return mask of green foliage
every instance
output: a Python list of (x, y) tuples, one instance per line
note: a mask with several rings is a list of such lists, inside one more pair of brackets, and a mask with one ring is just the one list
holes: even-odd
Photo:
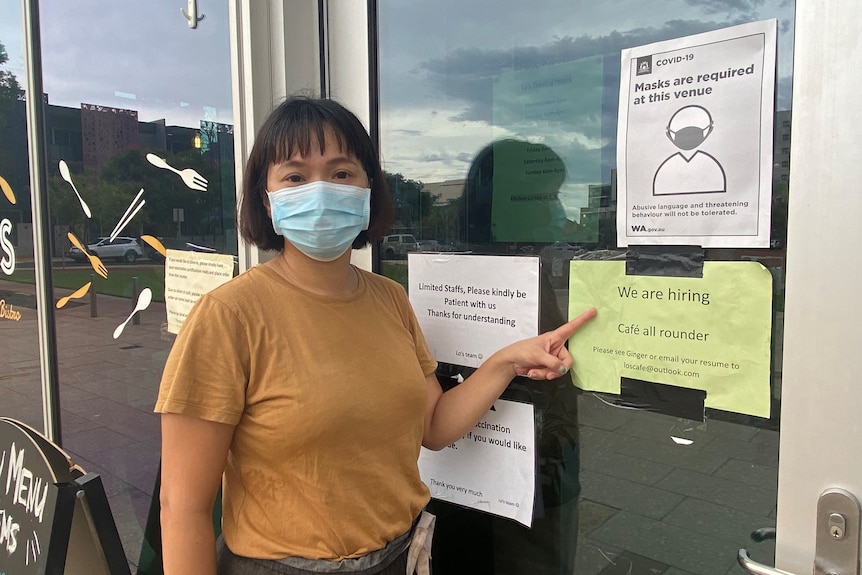
[(409, 229), (418, 234), (423, 219), (429, 215), (435, 199), (430, 193), (422, 190), (422, 182), (405, 178), (401, 173), (385, 173), (386, 182), (396, 208), (396, 226), (400, 228)]
[[(22, 100), (24, 93), (15, 76), (12, 72), (2, 69), (3, 65), (8, 61), (8, 55), (4, 46), (0, 42), (0, 175), (6, 179), (16, 193), (18, 204), (15, 209), (25, 212), (29, 212), (29, 196), (25, 188), (29, 182), (26, 166), (26, 148), (21, 149), (26, 139), (24, 116), (24, 108)], [(7, 205), (4, 201), (0, 201), (0, 209), (5, 209)]]
[[(164, 267), (160, 265), (125, 267), (115, 265), (110, 267), (107, 279), (93, 274), (92, 270), (86, 267), (64, 268), (53, 267), (52, 272), (53, 287), (74, 290), (93, 280), (96, 294), (128, 298), (132, 299), (132, 278), (137, 277), (138, 291), (148, 286), (153, 292), (153, 301), (164, 302)], [(10, 276), (6, 276), (7, 280), (31, 284), (35, 283), (34, 270), (18, 269)]]
[(458, 236), (458, 203), (452, 202), (444, 205), (432, 205), (430, 209), (427, 213), (423, 213), (420, 235), (420, 239), (435, 239), (445, 245), (456, 244)]
[(438, 197), (423, 189), (422, 182), (406, 178), (401, 173), (385, 173), (386, 181), (396, 207), (396, 221), (393, 228), (397, 230), (412, 233), (419, 239), (435, 239), (444, 244), (451, 244), (456, 242), (458, 236), (457, 232), (459, 201), (441, 205), (434, 204)]
[[(145, 234), (163, 237), (176, 236), (177, 224), (172, 217), (174, 208), (184, 209), (182, 232), (186, 235), (222, 234), (221, 209), (222, 193), (218, 165), (195, 150), (175, 155), (164, 150), (129, 149), (112, 157), (99, 173), (72, 174), (75, 185), (91, 209), (92, 219), (86, 218), (70, 186), (56, 172), (49, 178), (49, 190), (51, 197), (52, 219), (59, 224), (67, 224), (82, 240), (91, 241), (100, 236), (109, 235), (136, 195), (143, 187), (145, 204), (132, 221), (123, 231), (121, 235), (138, 236)], [(154, 153), (179, 169), (193, 168), (209, 181), (208, 192), (194, 191), (185, 186), (178, 176), (166, 170), (154, 167), (145, 159), (148, 152)]]
[(384, 261), (381, 265), (381, 269), (380, 274), (393, 280), (401, 284), (405, 289), (408, 289), (408, 271), (406, 262), (400, 262)]
[[(14, 74), (7, 70), (0, 70), (0, 130), (6, 127), (8, 123), (7, 118), (8, 114), (12, 109), (16, 102), (20, 100), (24, 93)], [(4, 45), (0, 42), (0, 66), (4, 65), (8, 60), (8, 55)]]

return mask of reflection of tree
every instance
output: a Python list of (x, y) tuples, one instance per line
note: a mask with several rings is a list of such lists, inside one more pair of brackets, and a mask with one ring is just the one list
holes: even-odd
[[(26, 154), (26, 149), (16, 149), (26, 141), (25, 125), (21, 114), (23, 107), (22, 103), (24, 92), (14, 74), (7, 70), (0, 69), (0, 173), (9, 183), (18, 195), (19, 202), (18, 209), (29, 212), (29, 195), (25, 191), (27, 184), (27, 167), (24, 158)], [(8, 55), (4, 46), (0, 42), (0, 68), (8, 61)], [(17, 115), (21, 116), (17, 122), (13, 118)]]
[[(5, 129), (8, 123), (7, 117), (16, 104), (22, 98), (24, 93), (15, 76), (12, 72), (5, 70), (0, 70), (0, 130)], [(3, 44), (0, 42), (0, 66), (4, 65), (8, 60), (8, 55)]]
[(401, 173), (385, 173), (387, 184), (396, 206), (396, 221), (393, 228), (399, 231), (405, 231), (415, 234), (418, 239), (436, 239), (442, 244), (453, 244), (457, 236), (458, 214), (458, 207), (455, 202), (444, 204), (436, 204), (438, 197), (423, 188), (422, 182), (406, 178)]
[(422, 227), (422, 239), (437, 239), (441, 244), (450, 245), (455, 243), (457, 236), (458, 214), (458, 207), (454, 201), (443, 205), (433, 205), (428, 216), (423, 218)]
[[(210, 161), (195, 149), (175, 155), (163, 150), (132, 149), (113, 156), (99, 173), (72, 174), (76, 186), (91, 208), (93, 219), (87, 219), (68, 184), (61, 179), (58, 173), (52, 174), (49, 184), (53, 220), (59, 224), (66, 224), (89, 241), (99, 236), (108, 235), (140, 189), (144, 189), (145, 206), (124, 230), (121, 235), (137, 236), (147, 234), (163, 237), (177, 236), (177, 225), (173, 219), (173, 210), (178, 207), (184, 210), (183, 235), (212, 235), (219, 237), (222, 233), (221, 181), (218, 164)], [(208, 191), (203, 193), (188, 189), (175, 174), (154, 167), (145, 158), (148, 151), (165, 158), (169, 164), (184, 168), (191, 167), (209, 181)]]
[(421, 236), (422, 225), (431, 213), (435, 197), (427, 191), (423, 191), (421, 182), (406, 178), (401, 173), (385, 173), (386, 182), (396, 207), (396, 226), (404, 229), (408, 229)]

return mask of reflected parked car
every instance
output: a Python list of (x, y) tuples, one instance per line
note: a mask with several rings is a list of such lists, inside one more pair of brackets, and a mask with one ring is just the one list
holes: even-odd
[(408, 253), (417, 250), (417, 244), (415, 237), (411, 234), (392, 234), (384, 237), (381, 244), (381, 251), (383, 259), (391, 260), (392, 259), (406, 259)]
[(424, 252), (437, 252), (441, 251), (441, 244), (437, 240), (431, 239), (426, 240), (417, 240), (416, 243), (417, 247), (417, 251)]
[[(135, 262), (138, 258), (143, 256), (143, 251), (136, 238), (119, 236), (112, 240), (108, 237), (100, 237), (96, 243), (88, 244), (87, 251), (103, 260), (108, 259), (113, 259), (130, 263)], [(69, 256), (77, 262), (84, 262), (88, 259), (86, 254), (76, 247), (72, 246), (69, 251)]]
[(455, 245), (442, 243), (434, 239), (428, 239), (426, 240), (417, 240), (417, 251), (424, 252), (438, 253), (443, 252), (456, 252), (461, 251)]

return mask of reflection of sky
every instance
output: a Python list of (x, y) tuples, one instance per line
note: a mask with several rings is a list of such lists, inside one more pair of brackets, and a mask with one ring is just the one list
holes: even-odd
[[(514, 72), (543, 68), (594, 56), (603, 56), (606, 62), (604, 106), (594, 112), (602, 121), (601, 138), (581, 146), (590, 149), (597, 141), (602, 148), (602, 180), (606, 180), (614, 160), (616, 115), (619, 79), (619, 50), (765, 18), (779, 19), (778, 82), (778, 109), (789, 109), (794, 7), (792, 0), (624, 0), (591, 3), (588, 9), (576, 9), (569, 0), (544, 0), (530, 3), (517, 0), (452, 1), (380, 0), (381, 139), (388, 170), (400, 172), (410, 178), (428, 182), (463, 178), (469, 166), (470, 156), (492, 140), (510, 135), (550, 144), (546, 130), (538, 130), (531, 136), (509, 126), (494, 126), (495, 100), (494, 81)], [(570, 132), (590, 133), (584, 126), (572, 125)], [(417, 34), (418, 22), (422, 30), (434, 32)], [(569, 163), (574, 155), (565, 155)]]
[(580, 213), (582, 207), (589, 205), (589, 184), (582, 184), (570, 182), (565, 182), (561, 188), (559, 194), (559, 199), (564, 208), (567, 218), (572, 221), (576, 222), (580, 222)]
[(17, 0), (0, 0), (0, 12), (3, 16), (0, 20), (0, 41), (5, 47), (9, 60), (2, 68), (9, 71), (16, 75), (20, 84), (24, 86), (24, 60), (23, 56), (22, 3)]
[(602, 103), (602, 58), (589, 57), (560, 64), (532, 67), (496, 76), (493, 81), (492, 104), (495, 140), (503, 137), (520, 139), (532, 143), (541, 143), (552, 149), (564, 162), (568, 182), (595, 183), (601, 178), (601, 149), (602, 145), (600, 115)]
[[(386, 168), (426, 182), (463, 178), (474, 153), (497, 136), (492, 125), (492, 79), (504, 73), (561, 63), (598, 54), (618, 61), (619, 49), (774, 16), (779, 19), (778, 108), (789, 109), (794, 0), (615, 0), (585, 4), (562, 0), (474, 0), (468, 1), (380, 0), (381, 127)], [(228, 3), (224, 0), (200, 0), (198, 9), (207, 16), (196, 30), (189, 29), (180, 11), (186, 1), (162, 0), (41, 0), (44, 85), (52, 104), (79, 107), (81, 102), (137, 109), (143, 122), (165, 118), (167, 123), (197, 127), (201, 118), (232, 124), (229, 60)], [(11, 59), (6, 65), (24, 86), (21, 1), (0, 0), (0, 38)], [(615, 109), (602, 109), (604, 125), (615, 122)], [(603, 138), (604, 158), (612, 157), (613, 142)], [(214, 117), (204, 112), (206, 107), (215, 109)], [(614, 130), (601, 130), (605, 137)]]
[[(167, 124), (197, 127), (202, 118), (232, 124), (228, 4), (225, 0), (199, 1), (199, 9), (206, 17), (195, 30), (189, 29), (180, 9), (186, 7), (186, 1), (159, 0), (143, 2), (136, 0), (41, 0), (40, 5), (42, 47), (43, 83), (51, 104), (78, 108), (82, 102), (137, 110), (141, 121), (165, 119)], [(25, 87), (21, 4), (20, 0), (0, 0), (4, 17), (0, 23), (0, 40), (6, 47), (10, 58), (6, 68), (18, 75), (20, 85)]]

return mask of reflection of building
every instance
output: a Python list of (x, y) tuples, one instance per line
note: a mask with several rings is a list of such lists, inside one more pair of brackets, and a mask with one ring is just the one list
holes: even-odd
[(134, 147), (138, 144), (138, 116), (137, 111), (133, 110), (81, 103), (80, 121), (84, 167), (88, 170), (99, 170), (118, 152)]
[(791, 118), (791, 110), (783, 110), (775, 112), (774, 122), (773, 181), (782, 181), (787, 182), (789, 178), (790, 160)]
[(83, 146), (81, 110), (77, 109), (58, 106), (46, 106), (47, 142), (48, 162), (53, 165), (61, 159), (65, 159), (70, 165), (74, 171), (80, 171), (84, 157)]
[[(137, 111), (89, 104), (82, 104), (80, 109), (47, 104), (45, 110), (48, 163), (53, 167), (63, 158), (74, 172), (98, 170), (117, 153), (133, 148), (163, 149), (176, 154), (195, 148), (196, 137), (201, 138), (199, 146), (203, 149), (204, 131), (214, 129), (217, 134), (220, 148), (230, 154), (230, 163), (233, 164), (233, 126), (202, 121), (200, 128), (180, 126), (167, 126), (164, 119), (140, 123)], [(29, 182), (26, 158), (20, 151), (26, 150), (25, 101), (20, 101), (8, 119), (10, 125), (0, 139), (0, 150), (8, 159), (16, 150), (19, 161), (14, 162), (14, 171), (5, 179), (16, 178), (21, 182)]]
[(615, 220), (616, 216), (616, 202), (610, 203), (612, 186), (608, 184), (589, 185), (589, 207), (581, 208), (581, 215), (582, 221), (592, 219), (600, 221), (607, 220)]
[(582, 220), (597, 229), (597, 236), (596, 247), (607, 249), (616, 248), (616, 223), (617, 203), (616, 170), (611, 169), (611, 184), (589, 185), (590, 206), (586, 208), (582, 208), (581, 213)]
[(175, 154), (190, 150), (196, 147), (200, 147), (200, 144), (196, 144), (196, 138), (200, 138), (200, 131), (194, 128), (179, 126), (166, 126), (164, 119), (139, 124), (139, 143), (140, 147), (163, 149)]
[(422, 184), (422, 191), (430, 193), (435, 199), (434, 204), (439, 206), (449, 204), (462, 195), (466, 179), (455, 179), (438, 182)]
[[(78, 108), (50, 105), (45, 98), (46, 149), (49, 175), (56, 176), (60, 160), (65, 161), (73, 174), (98, 173), (116, 156), (133, 149), (152, 151), (159, 155), (176, 154), (193, 151), (205, 157), (208, 164), (217, 168), (219, 178), (209, 177), (209, 188), (222, 194), (208, 196), (206, 202), (211, 207), (200, 220), (200, 234), (225, 235), (227, 245), (236, 246), (236, 233), (234, 227), (234, 138), (232, 125), (201, 121), (199, 128), (166, 125), (165, 119), (141, 123), (135, 110), (88, 104), (83, 104)], [(25, 103), (22, 99), (11, 106), (0, 122), (0, 172), (18, 194), (17, 205), (0, 202), (0, 218), (9, 219), (14, 225), (11, 241), (21, 249), (24, 238), (32, 237), (27, 226), (33, 221), (30, 202)], [(58, 250), (66, 243), (66, 230), (56, 222), (53, 246)]]
[(200, 124), (200, 132), (201, 152), (211, 154), (216, 160), (219, 167), (219, 173), (222, 184), (221, 188), (222, 192), (221, 213), (210, 215), (220, 219), (227, 234), (235, 234), (226, 240), (231, 246), (236, 244), (234, 221), (235, 192), (234, 163), (234, 133), (232, 125), (202, 120)]

